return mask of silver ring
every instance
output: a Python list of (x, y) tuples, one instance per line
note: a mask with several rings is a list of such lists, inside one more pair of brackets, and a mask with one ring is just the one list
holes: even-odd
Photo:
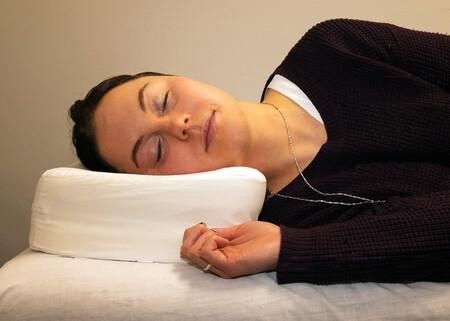
[(212, 266), (212, 265), (208, 263), (208, 265), (204, 268), (203, 269), (204, 272), (208, 272), (209, 270)]

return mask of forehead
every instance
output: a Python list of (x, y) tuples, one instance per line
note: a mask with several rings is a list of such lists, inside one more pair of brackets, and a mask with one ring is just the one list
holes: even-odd
[(119, 120), (127, 120), (133, 116), (139, 109), (139, 103), (138, 94), (139, 90), (145, 83), (149, 82), (149, 77), (143, 77), (141, 78), (135, 79), (122, 84), (112, 89), (103, 96), (98, 105), (94, 114), (93, 122), (95, 131), (97, 136), (105, 131), (124, 123)]
[(141, 77), (126, 82), (115, 87), (110, 90), (103, 96), (98, 105), (97, 110), (102, 109), (102, 106), (113, 106), (119, 104), (123, 102), (129, 102), (134, 99), (137, 103), (137, 98), (136, 94), (140, 87), (142, 87), (145, 83), (150, 82), (155, 82), (156, 78), (160, 77)]
[(127, 163), (127, 158), (139, 132), (139, 125), (143, 118), (143, 113), (139, 106), (138, 93), (140, 88), (146, 83), (150, 81), (155, 81), (157, 77), (143, 77), (129, 81), (110, 90), (101, 100), (98, 105), (93, 117), (93, 125), (97, 147), (100, 155), (104, 160), (121, 171), (125, 171), (125, 167)]

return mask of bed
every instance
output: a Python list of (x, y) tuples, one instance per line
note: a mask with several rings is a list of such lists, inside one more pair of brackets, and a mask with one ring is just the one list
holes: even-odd
[[(182, 228), (205, 217), (203, 213), (211, 213), (210, 205), (214, 202), (214, 213), (205, 218), (214, 226), (233, 224), (256, 218), (265, 190), (265, 183), (259, 174), (254, 172), (212, 173), (207, 176), (186, 176), (167, 179), (100, 173), (91, 174), (81, 169), (63, 168), (44, 173), (37, 187), (32, 209), (30, 247), (0, 268), (0, 321), (89, 320), (309, 320), (450, 320), (450, 284), (425, 282), (405, 284), (359, 283), (322, 286), (302, 283), (277, 285), (275, 273), (262, 273), (230, 280), (221, 279), (180, 259), (178, 252)], [(201, 205), (191, 192), (199, 190), (206, 201)]]
[(357, 320), (361, 321), (368, 320), (450, 320), (450, 284), (422, 282), (407, 284), (385, 284), (367, 283), (321, 286), (306, 284), (277, 285), (274, 273), (265, 273), (229, 280), (221, 279), (211, 274), (204, 273), (192, 265), (177, 263), (144, 263), (64, 257), (39, 252), (28, 249), (4, 265), (0, 270), (0, 321), (32, 321), (55, 320), (63, 321), (114, 320), (261, 320)]

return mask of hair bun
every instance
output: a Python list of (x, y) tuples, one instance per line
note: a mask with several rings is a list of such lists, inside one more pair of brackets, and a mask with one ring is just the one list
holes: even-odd
[(82, 122), (85, 115), (86, 115), (86, 111), (84, 107), (84, 104), (82, 100), (78, 100), (70, 107), (69, 112), (69, 114), (74, 123), (77, 123), (75, 124)]

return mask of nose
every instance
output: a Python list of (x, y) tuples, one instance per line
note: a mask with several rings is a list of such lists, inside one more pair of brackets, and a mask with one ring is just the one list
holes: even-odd
[(196, 129), (200, 134), (201, 130), (201, 126), (194, 126), (191, 122), (191, 116), (186, 113), (176, 114), (168, 115), (159, 119), (160, 123), (159, 124), (160, 130), (181, 140), (186, 140), (192, 132)]

